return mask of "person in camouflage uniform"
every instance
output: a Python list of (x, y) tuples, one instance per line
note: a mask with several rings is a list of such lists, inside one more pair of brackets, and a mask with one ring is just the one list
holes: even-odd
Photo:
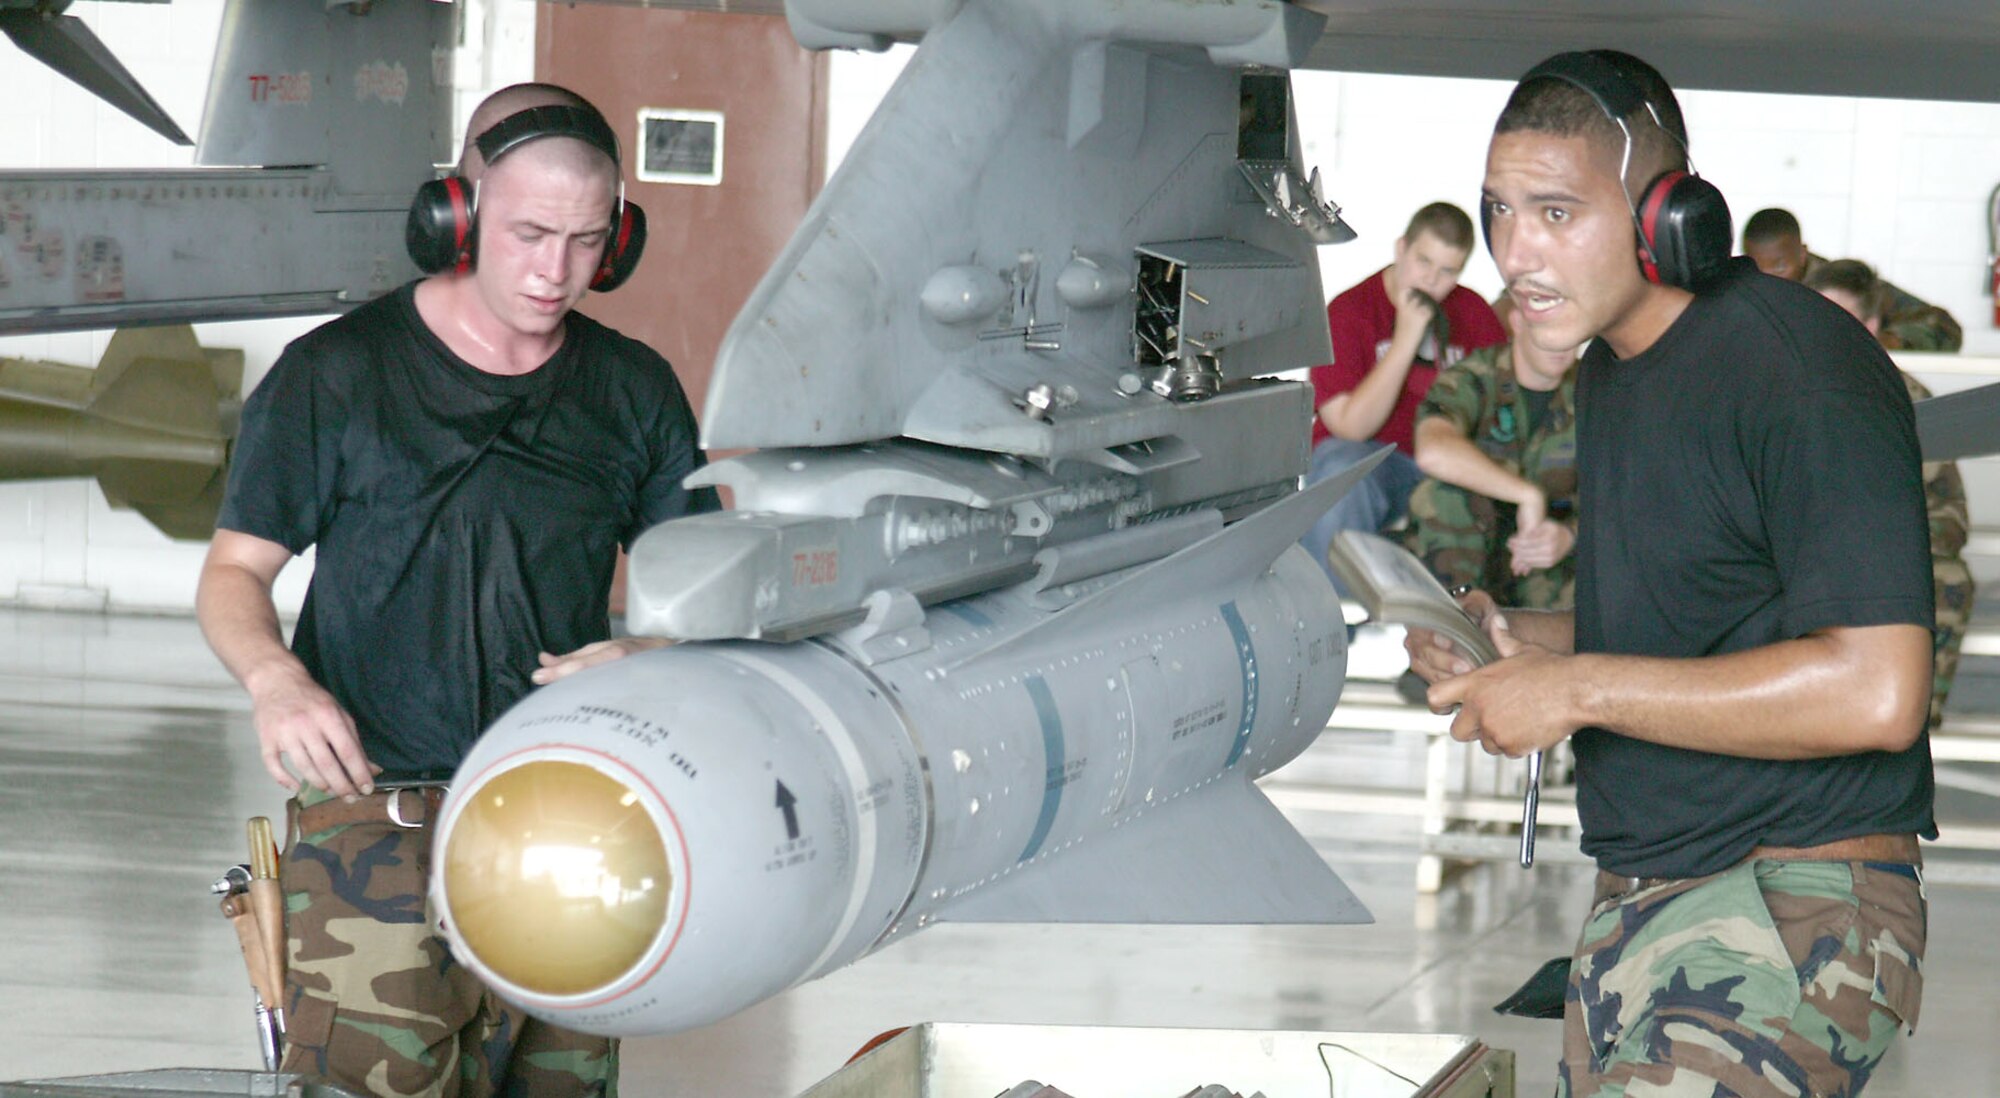
[(1575, 349), (1553, 355), (1524, 340), (1479, 350), (1439, 374), (1418, 410), (1415, 432), (1417, 465), (1427, 476), (1412, 493), (1405, 543), (1447, 587), (1467, 585), (1484, 589), (1507, 604), (1540, 609), (1568, 608), (1573, 596), (1574, 509), (1577, 484), (1574, 402)]
[[(1947, 310), (1929, 303), (1882, 279), (1882, 324), (1876, 336), (1888, 350), (1957, 352), (1963, 343), (1962, 328)], [(1743, 230), (1743, 249), (1765, 273), (1795, 281), (1808, 281), (1829, 261), (1809, 251), (1803, 241), (1800, 225), (1792, 213), (1780, 208), (1768, 208), (1751, 215)]]
[[(1967, 633), (1975, 591), (1973, 576), (1961, 555), (1970, 529), (1965, 487), (1956, 462), (1925, 462), (1923, 473), (1929, 519), (1936, 611), (1934, 681), (1929, 726), (1933, 733), (1938, 729), (1957, 668), (1960, 648)], [(1804, 283), (1853, 314), (1887, 348), (1898, 346), (1884, 325), (1890, 290), (1868, 265), (1856, 259), (1825, 261), (1805, 276)], [(1908, 372), (1898, 371), (1913, 402), (1931, 398), (1932, 392)]]

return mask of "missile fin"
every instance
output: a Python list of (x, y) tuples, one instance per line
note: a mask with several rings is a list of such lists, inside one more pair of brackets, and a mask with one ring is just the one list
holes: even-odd
[(2000, 419), (2000, 382), (1920, 401), (1915, 406), (1916, 425), (1923, 458), (1927, 463), (1990, 455), (2000, 448), (2000, 433), (1993, 428)]
[(177, 145), (190, 146), (194, 143), (78, 16), (50, 15), (40, 11), (7, 11), (0, 14), (0, 30), (29, 55)]
[(1385, 446), (1339, 473), (1269, 506), (1172, 555), (1141, 568), (1131, 576), (946, 669), (952, 674), (996, 658), (1013, 658), (1038, 640), (1046, 632), (1071, 633), (1077, 622), (1131, 620), (1196, 590), (1227, 590), (1262, 575), (1285, 550), (1299, 541), (1321, 515), (1384, 460), (1391, 447)]
[(1195, 790), (1100, 834), (946, 904), (937, 917), (956, 922), (1054, 922), (1218, 925), (1247, 924), (1354, 924), (1374, 921), (1364, 906), (1268, 799), (1251, 783), (1225, 779)]
[(190, 325), (153, 328), (121, 328), (113, 335), (93, 379), (93, 394), (88, 407), (92, 414), (111, 421), (145, 427), (198, 438), (223, 438), (225, 429), (218, 410), (227, 383), (228, 365), (200, 346)]
[[(139, 514), (168, 537), (183, 540), (206, 540), (214, 536), (227, 476), (226, 468), (213, 471), (207, 482), (195, 497), (185, 502), (159, 502), (132, 500), (123, 504)], [(108, 480), (99, 480), (109, 498), (111, 491)]]

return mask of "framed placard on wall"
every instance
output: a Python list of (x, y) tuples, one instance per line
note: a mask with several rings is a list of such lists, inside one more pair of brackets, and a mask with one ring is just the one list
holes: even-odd
[(639, 134), (636, 176), (639, 181), (716, 186), (723, 178), (724, 114), (714, 111), (647, 107), (638, 110)]

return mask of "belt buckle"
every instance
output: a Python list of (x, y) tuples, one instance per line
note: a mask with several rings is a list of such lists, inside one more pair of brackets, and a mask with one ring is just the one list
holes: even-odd
[(425, 818), (414, 822), (404, 820), (400, 810), (400, 798), (404, 792), (415, 792), (419, 797), (420, 806), (423, 802), (423, 790), (404, 787), (390, 790), (386, 805), (387, 816), (392, 823), (404, 829), (421, 829), (427, 821), (428, 810), (426, 805)]

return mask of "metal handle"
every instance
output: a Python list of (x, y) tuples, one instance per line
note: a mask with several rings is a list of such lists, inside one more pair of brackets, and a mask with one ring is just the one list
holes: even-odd
[(1544, 756), (1542, 750), (1536, 750), (1529, 755), (1527, 762), (1528, 770), (1526, 788), (1524, 796), (1520, 856), (1520, 864), (1524, 869), (1533, 865), (1536, 822)]

